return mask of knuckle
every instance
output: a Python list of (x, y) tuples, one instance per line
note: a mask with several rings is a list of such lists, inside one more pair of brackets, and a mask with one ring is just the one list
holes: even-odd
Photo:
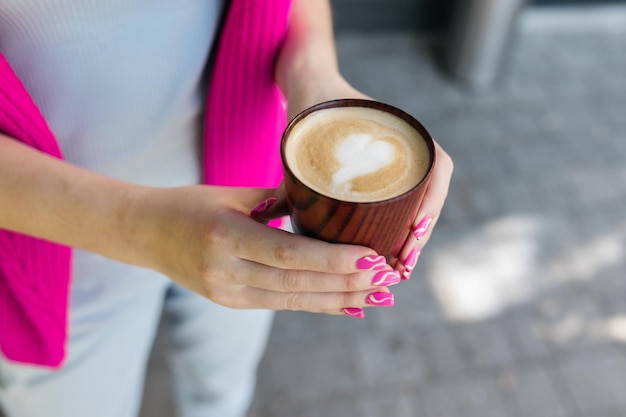
[(352, 275), (347, 275), (345, 278), (345, 290), (349, 292), (353, 292), (361, 289), (362, 287), (362, 282), (361, 275), (357, 274), (350, 274)]
[(306, 305), (304, 295), (301, 293), (293, 293), (288, 295), (285, 299), (285, 309), (294, 311), (303, 310)]
[(238, 290), (239, 286), (235, 283), (236, 275), (229, 271), (224, 269), (212, 269), (202, 276), (203, 288), (202, 295), (214, 302), (221, 305), (231, 307), (237, 307), (238, 301)]
[(280, 265), (292, 265), (295, 257), (295, 254), (293, 249), (287, 246), (281, 245), (276, 245), (273, 249), (272, 254), (276, 262)]
[(306, 279), (304, 271), (296, 270), (285, 270), (281, 280), (281, 290), (285, 292), (300, 292), (304, 290), (305, 284)]
[(340, 271), (345, 269), (344, 263), (342, 259), (339, 258), (341, 257), (335, 256), (331, 256), (326, 258), (326, 263), (328, 270), (332, 272), (336, 271)]
[(234, 294), (230, 291), (222, 289), (210, 288), (205, 291), (206, 297), (212, 301), (220, 305), (225, 306), (233, 306)]
[(225, 222), (217, 221), (212, 221), (205, 227), (204, 242), (205, 248), (209, 250), (225, 250), (232, 249), (233, 244), (231, 231)]

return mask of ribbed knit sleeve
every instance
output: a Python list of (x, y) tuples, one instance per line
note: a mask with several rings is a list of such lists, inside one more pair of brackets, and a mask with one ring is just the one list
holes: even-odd
[[(204, 140), (204, 179), (207, 184), (233, 186), (276, 187), (282, 178), (279, 147), (280, 137), (286, 123), (286, 108), (284, 100), (274, 81), (273, 72), (277, 52), (285, 35), (291, 0), (232, 0), (219, 42), (209, 87), (206, 110)], [(67, 330), (71, 250), (66, 247), (0, 229), (0, 348), (6, 357), (15, 361), (57, 367), (62, 363), (65, 353)], [(37, 107), (0, 53), (0, 131), (37, 149), (56, 157), (62, 157), (58, 144)]]
[[(67, 332), (68, 296), (71, 251), (67, 247), (0, 229), (0, 348), (7, 358), (16, 361), (58, 367), (64, 358)], [(0, 54), (0, 131), (41, 151), (58, 158), (62, 157), (57, 142), (38, 109), (2, 54)]]
[(275, 187), (280, 183), (282, 176), (280, 157), (280, 138), (286, 123), (286, 103), (274, 80), (274, 67), (277, 53), (286, 33), (291, 0), (232, 0), (218, 46), (215, 64), (210, 83), (205, 122), (204, 165), (204, 181), (212, 185), (254, 187)]

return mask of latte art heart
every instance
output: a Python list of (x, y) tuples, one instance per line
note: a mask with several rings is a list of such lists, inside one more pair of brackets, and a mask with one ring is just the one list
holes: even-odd
[(392, 163), (394, 158), (394, 147), (387, 142), (374, 139), (371, 135), (359, 133), (350, 135), (339, 142), (336, 146), (334, 154), (339, 166), (332, 176), (333, 187), (340, 191), (348, 191), (352, 189), (351, 182), (355, 178), (375, 172)]
[(429, 153), (425, 142), (418, 132), (406, 122), (395, 115), (371, 108), (346, 107), (320, 110), (309, 115), (298, 123), (292, 130), (285, 151), (287, 162), (296, 177), (309, 187), (326, 196), (340, 200), (355, 202), (371, 202), (385, 200), (399, 195), (409, 190), (417, 184), (425, 174), (429, 161)]

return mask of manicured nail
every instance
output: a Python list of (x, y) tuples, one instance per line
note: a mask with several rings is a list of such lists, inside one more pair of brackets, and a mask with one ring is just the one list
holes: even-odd
[(343, 313), (348, 316), (356, 318), (363, 318), (365, 317), (363, 309), (359, 308), (343, 308)]
[(402, 276), (402, 280), (408, 280), (412, 271), (415, 267), (418, 260), (421, 252), (420, 248), (413, 248), (408, 255), (403, 265), (404, 269)]
[(368, 295), (366, 299), (366, 303), (373, 306), (390, 307), (394, 305), (394, 297), (393, 293), (381, 292), (377, 292)]
[(429, 229), (432, 221), (432, 217), (430, 216), (425, 216), (417, 225), (413, 230), (413, 234), (417, 240), (421, 239), (425, 236)]
[(389, 286), (397, 284), (401, 281), (400, 272), (393, 270), (387, 270), (376, 273), (372, 281), (372, 286)]
[(255, 205), (251, 211), (250, 216), (254, 218), (255, 217), (269, 209), (273, 204), (275, 204), (278, 199), (276, 196), (271, 196), (263, 200), (256, 205)]
[(380, 270), (386, 268), (386, 260), (384, 256), (379, 256), (369, 255), (371, 256), (366, 256), (357, 260), (356, 265), (358, 269), (363, 270)]

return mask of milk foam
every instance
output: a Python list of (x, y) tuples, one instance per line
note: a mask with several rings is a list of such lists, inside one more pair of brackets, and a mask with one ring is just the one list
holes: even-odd
[(364, 107), (342, 107), (319, 110), (310, 114), (300, 121), (291, 131), (285, 150), (287, 162), (294, 175), (309, 187), (324, 195), (341, 200), (358, 202), (379, 201), (394, 197), (408, 191), (420, 181), (426, 173), (430, 159), (427, 145), (417, 130), (402, 119), (385, 111)]
[(387, 165), (392, 164), (394, 157), (394, 151), (393, 146), (386, 142), (378, 140), (367, 134), (360, 133), (351, 135), (339, 141), (335, 148), (335, 157), (340, 165), (339, 169), (335, 171), (332, 177), (333, 188), (337, 189), (339, 192), (352, 190), (351, 183), (353, 179), (363, 175), (375, 172)]

